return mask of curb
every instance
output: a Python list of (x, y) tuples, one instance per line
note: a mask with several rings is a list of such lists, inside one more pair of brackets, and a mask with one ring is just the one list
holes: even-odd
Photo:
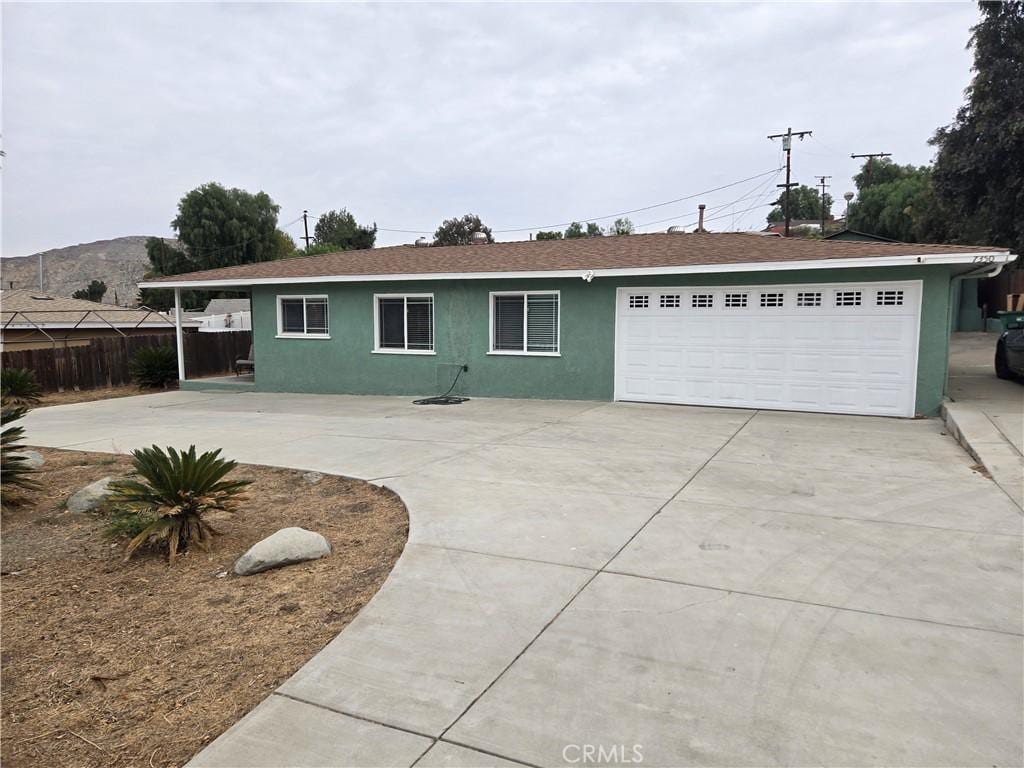
[(982, 411), (963, 403), (945, 401), (941, 407), (941, 414), (949, 432), (988, 473), (992, 479), (1024, 515), (1024, 458)]

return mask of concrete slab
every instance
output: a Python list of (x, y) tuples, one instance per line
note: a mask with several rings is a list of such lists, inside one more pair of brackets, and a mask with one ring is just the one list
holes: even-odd
[(416, 764), (417, 768), (515, 768), (523, 764), (445, 742), (437, 742)]
[(1018, 381), (999, 380), (994, 373), (994, 355), (999, 333), (956, 333), (951, 336), (950, 349), (949, 394), (954, 402), (968, 404), (985, 413), (1005, 438), (1020, 454), (1024, 454), (1024, 385)]
[(861, 432), (856, 440), (839, 438), (831, 440), (820, 433), (798, 437), (758, 436), (745, 432), (716, 455), (717, 460), (773, 465), (786, 465), (824, 470), (922, 478), (948, 479), (952, 473), (969, 476), (975, 473), (974, 462), (949, 435), (937, 434), (924, 440), (916, 440), (895, 444)]
[(885, 525), (859, 520), (838, 520), (818, 516), (675, 502), (664, 509), (611, 564), (608, 570), (716, 588), (771, 596), (904, 617), (1018, 633), (1024, 632), (1024, 541), (1020, 536), (976, 534), (917, 526)]
[(428, 471), (386, 481), (384, 485), (400, 495), (411, 512), (410, 542), (596, 569), (604, 566), (621, 547), (664, 503), (664, 499), (501, 482), (482, 483), (478, 480), (432, 476)]
[(1017, 765), (1021, 762), (1020, 725), (1022, 716), (1021, 637), (863, 614), (628, 577), (601, 574), (449, 732), (454, 741), (537, 765), (563, 765), (567, 752), (590, 744), (630, 755), (639, 748), (644, 765), (917, 765), (922, 766)]
[(744, 508), (751, 508), (913, 524), (977, 532), (1020, 534), (1024, 528), (1024, 518), (1006, 495), (986, 478), (957, 476), (946, 480), (817, 470), (809, 468), (731, 462), (716, 460), (707, 465), (679, 495), (682, 500)]
[(293, 768), (317, 768), (397, 766), (410, 766), (431, 746), (430, 739), (338, 714), (324, 709), (276, 695), (271, 695), (187, 764), (191, 768), (279, 768), (284, 765)]
[(383, 588), (339, 636), (279, 688), (281, 692), (305, 701), (429, 735), (440, 735), (578, 590), (592, 575), (592, 571), (409, 544)]
[[(409, 398), (177, 393), (37, 410), (25, 418), (30, 443), (119, 450), (150, 443), (223, 447), (238, 460), (373, 478), (398, 490), (410, 509), (410, 544), (383, 588), (347, 629), (281, 689), (303, 701), (262, 706), (199, 758), (220, 765), (263, 759), (279, 764), (409, 765), (443, 734), (422, 764), (492, 764), (519, 759), (535, 765), (583, 761), (586, 741), (610, 748), (642, 742), (646, 764), (998, 764), (1020, 762), (1021, 638), (1019, 632), (1021, 513), (994, 483), (965, 469), (971, 461), (944, 436), (940, 422), (647, 405), (474, 400), (451, 409), (414, 406)], [(625, 545), (616, 567), (664, 578), (773, 595), (752, 596), (605, 573), (573, 599), (604, 561)], [(678, 500), (628, 545), (646, 519), (678, 491)], [(794, 597), (830, 605), (792, 603)]]
[(683, 450), (667, 452), (644, 450), (621, 451), (608, 444), (595, 445), (587, 449), (528, 447), (501, 444), (487, 446), (434, 465), (431, 471), (435, 476), (466, 479), (486, 482), (495, 479), (517, 484), (574, 490), (647, 496), (666, 500), (686, 482), (708, 458), (708, 452)]
[(319, 434), (277, 445), (263, 445), (239, 454), (246, 462), (325, 472), (336, 472), (339, 465), (345, 468), (344, 474), (365, 479), (403, 475), (433, 463), (459, 455), (473, 448), (473, 444), (444, 443), (409, 440), (351, 437)]

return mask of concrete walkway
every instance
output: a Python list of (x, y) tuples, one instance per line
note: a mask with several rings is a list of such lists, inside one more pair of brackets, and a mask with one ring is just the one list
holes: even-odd
[(1024, 511), (1024, 383), (997, 379), (994, 372), (993, 359), (999, 333), (958, 333), (951, 336), (949, 386), (951, 401), (944, 406), (944, 417), (951, 431), (977, 460), (983, 464), (994, 480), (1020, 508)]
[(407, 501), (411, 523), (409, 544), (383, 588), (346, 629), (267, 700), (194, 759), (195, 766), (433, 766), (626, 764), (667, 765), (1019, 765), (1022, 761), (1022, 514), (1001, 490), (983, 476), (938, 420), (900, 420), (626, 404), (476, 400), (453, 407), (417, 407), (402, 398), (180, 392), (36, 410), (26, 420), (29, 443), (86, 450), (121, 451), (152, 443), (221, 448), (237, 460), (360, 476), (392, 487)]

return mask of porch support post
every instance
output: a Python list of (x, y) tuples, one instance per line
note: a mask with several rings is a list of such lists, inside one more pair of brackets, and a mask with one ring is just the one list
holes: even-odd
[(181, 295), (180, 288), (174, 288), (175, 314), (175, 328), (177, 355), (178, 375), (180, 381), (185, 381), (185, 368), (183, 343), (182, 320)]

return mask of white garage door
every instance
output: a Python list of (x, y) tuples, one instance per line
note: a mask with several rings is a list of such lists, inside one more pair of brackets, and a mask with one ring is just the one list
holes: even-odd
[(784, 285), (736, 287), (626, 288), (618, 289), (615, 376), (615, 397), (619, 400), (898, 416), (914, 415), (921, 285), (919, 281), (889, 283)]

